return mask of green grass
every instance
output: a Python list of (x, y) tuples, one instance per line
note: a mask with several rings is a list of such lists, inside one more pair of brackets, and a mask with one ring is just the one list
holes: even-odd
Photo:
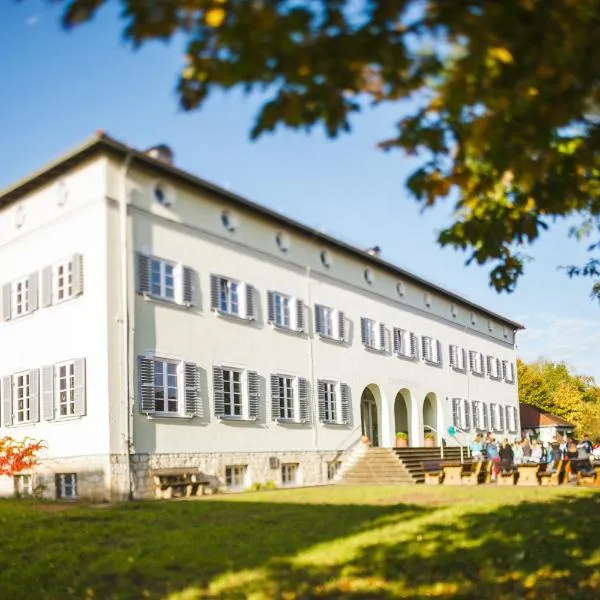
[(536, 489), (415, 487), (331, 487), (242, 494), (191, 501), (153, 502), (101, 507), (50, 504), (22, 501), (0, 501), (0, 598), (34, 600), (63, 598), (193, 600), (213, 598), (291, 599), (296, 598), (512, 598), (553, 599), (600, 597), (600, 492), (575, 488)]

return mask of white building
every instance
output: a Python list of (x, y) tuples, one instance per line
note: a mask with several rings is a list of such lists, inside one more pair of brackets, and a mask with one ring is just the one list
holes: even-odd
[[(1, 436), (43, 438), (49, 447), (35, 477), (47, 495), (107, 498), (151, 496), (149, 473), (154, 467), (197, 466), (223, 487), (236, 488), (255, 482), (298, 485), (326, 483), (364, 432), (374, 445), (394, 446), (395, 431), (407, 431), (411, 445), (423, 445), (426, 432), (450, 445), (467, 442), (477, 429), (513, 436), (519, 433), (517, 386), (515, 380), (515, 334), (520, 325), (379, 259), (377, 253), (358, 250), (178, 169), (164, 146), (142, 154), (100, 133), (81, 146), (0, 193), (0, 280), (2, 296), (0, 328)], [(12, 493), (14, 483), (4, 478), (3, 489)], [(447, 435), (449, 425), (459, 430), (455, 439)]]

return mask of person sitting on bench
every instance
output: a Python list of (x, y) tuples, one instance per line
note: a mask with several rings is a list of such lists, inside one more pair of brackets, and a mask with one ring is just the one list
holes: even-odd
[(508, 439), (505, 438), (499, 451), (500, 463), (500, 468), (503, 473), (508, 472), (512, 472), (514, 465), (514, 453), (511, 445)]

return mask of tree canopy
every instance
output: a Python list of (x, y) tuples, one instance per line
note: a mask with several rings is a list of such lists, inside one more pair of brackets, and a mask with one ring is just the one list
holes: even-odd
[(398, 149), (420, 158), (420, 165), (408, 178), (407, 187), (425, 208), (445, 200), (455, 203), (453, 221), (439, 233), (439, 243), (468, 251), (468, 262), (491, 265), (490, 284), (498, 291), (512, 291), (525, 268), (526, 248), (558, 219), (575, 218), (572, 236), (586, 239), (590, 255), (586, 264), (567, 266), (568, 274), (592, 277), (594, 295), (600, 298), (600, 126), (597, 108), (600, 104), (600, 0), (457, 0), (155, 0), (65, 0), (64, 24), (70, 28), (91, 18), (100, 7), (111, 2), (121, 4), (125, 38), (136, 47), (150, 40), (185, 35), (188, 54), (176, 87), (184, 110), (198, 109), (215, 90), (238, 88), (267, 94), (250, 133), (255, 138), (280, 126), (309, 129), (321, 124), (332, 138), (351, 129), (351, 117), (369, 104), (398, 103), (399, 117), (396, 134), (379, 145), (386, 150)]

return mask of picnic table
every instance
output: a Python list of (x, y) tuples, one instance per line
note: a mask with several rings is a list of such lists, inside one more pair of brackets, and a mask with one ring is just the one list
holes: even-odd
[(188, 496), (197, 495), (199, 490), (204, 495), (204, 487), (210, 485), (206, 478), (200, 471), (189, 468), (166, 468), (164, 469), (155, 469), (151, 473), (155, 487), (155, 497), (158, 499), (169, 499), (178, 496)]

